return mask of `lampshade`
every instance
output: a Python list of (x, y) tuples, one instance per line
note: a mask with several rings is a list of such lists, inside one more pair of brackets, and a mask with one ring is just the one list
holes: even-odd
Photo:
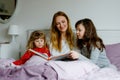
[(16, 25), (10, 25), (9, 27), (8, 34), (11, 35), (19, 35), (18, 26)]

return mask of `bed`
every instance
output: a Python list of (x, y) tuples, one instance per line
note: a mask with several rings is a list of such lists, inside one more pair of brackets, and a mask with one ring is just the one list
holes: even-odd
[[(118, 35), (120, 32), (120, 30), (97, 30), (99, 35), (103, 38), (106, 47), (106, 51), (107, 55), (110, 60), (112, 64), (116, 65), (116, 66), (118, 70), (117, 70), (110, 68), (103, 68), (101, 69), (97, 66), (92, 63), (85, 61), (70, 61), (66, 63), (67, 62), (59, 61), (39, 62), (39, 64), (32, 65), (28, 65), (27, 63), (21, 67), (17, 68), (18, 67), (6, 67), (3, 65), (8, 64), (15, 60), (13, 59), (0, 59), (0, 80), (120, 80), (120, 62), (120, 51), (119, 53), (120, 47), (120, 36)], [(30, 33), (35, 30), (33, 29), (31, 29), (27, 31), (27, 38), (29, 38)], [(48, 29), (44, 30), (41, 30), (45, 32), (47, 36), (50, 36), (49, 31)], [(47, 39), (49, 39), (48, 37)], [(89, 66), (89, 70), (88, 68)]]
[[(107, 55), (111, 62), (112, 63), (117, 66), (117, 67), (120, 72), (120, 61), (119, 63), (120, 59), (120, 50), (119, 52), (120, 48), (120, 37), (119, 33), (120, 35), (120, 30), (118, 29), (98, 29), (97, 31), (98, 35), (102, 38), (104, 43), (105, 43)], [(48, 37), (46, 37), (49, 42), (49, 35), (50, 37), (49, 31), (50, 33), (49, 29), (42, 29), (42, 30), (46, 35)], [(31, 33), (32, 32), (36, 29), (30, 29), (28, 30), (27, 31), (27, 41), (29, 37)], [(73, 29), (74, 34), (75, 34), (75, 30)]]

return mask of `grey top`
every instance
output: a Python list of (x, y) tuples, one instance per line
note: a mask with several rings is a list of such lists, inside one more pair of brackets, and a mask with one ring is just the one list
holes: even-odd
[[(102, 67), (107, 67), (107, 66), (110, 66), (111, 64), (106, 54), (105, 49), (103, 49), (103, 51), (101, 52), (98, 48), (94, 48), (93, 46), (91, 50), (91, 55), (90, 55), (90, 59), (89, 60), (90, 60), (97, 65), (102, 68)], [(83, 53), (86, 54), (87, 51), (86, 51), (86, 49), (85, 49), (86, 47), (85, 46), (83, 50), (81, 50), (81, 53)], [(86, 58), (82, 57), (82, 59), (86, 59)], [(88, 59), (88, 58), (87, 59)]]

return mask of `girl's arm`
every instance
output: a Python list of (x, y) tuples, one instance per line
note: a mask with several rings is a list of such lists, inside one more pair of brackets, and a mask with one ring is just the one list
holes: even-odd
[(29, 58), (32, 58), (30, 57), (34, 54), (32, 52), (28, 51), (26, 51), (24, 55), (18, 60), (14, 61), (13, 64), (18, 65), (24, 64)]
[(85, 60), (89, 61), (91, 60), (87, 58), (81, 54), (79, 49), (77, 48), (72, 49), (75, 51), (71, 51), (73, 55), (77, 56), (74, 58), (78, 58), (80, 60)]
[(47, 49), (46, 53), (49, 58), (51, 56), (50, 51), (51, 50)]
[(102, 54), (100, 50), (97, 48), (92, 48), (91, 52), (90, 59), (93, 63), (97, 64), (98, 60), (100, 54)]
[(97, 63), (100, 52), (97, 48), (92, 48), (91, 53), (90, 59), (89, 59), (81, 54), (79, 49), (73, 49), (75, 50), (71, 52), (74, 54), (79, 54), (79, 56), (77, 56), (79, 60), (85, 60), (95, 63)]

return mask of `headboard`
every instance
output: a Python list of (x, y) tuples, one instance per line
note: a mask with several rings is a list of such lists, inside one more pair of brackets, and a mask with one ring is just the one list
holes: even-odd
[(44, 33), (46, 36), (46, 40), (49, 40), (50, 36), (50, 30), (48, 29), (31, 29), (27, 30), (27, 40), (28, 40), (32, 32), (36, 30), (41, 30), (43, 33), (44, 31)]
[[(120, 30), (117, 30), (113, 29), (115, 30), (111, 29), (110, 30), (108, 29), (98, 29), (97, 32), (99, 36), (100, 37), (101, 37), (104, 43), (107, 44), (120, 43), (120, 36), (119, 33), (120, 35)], [(43, 31), (46, 35), (47, 37), (47, 39), (48, 41), (50, 36), (49, 29), (41, 29), (41, 31)], [(31, 29), (27, 30), (27, 41), (29, 37), (32, 31), (33, 33), (34, 30), (38, 30), (36, 29)], [(73, 29), (74, 34), (75, 33), (75, 29)]]

